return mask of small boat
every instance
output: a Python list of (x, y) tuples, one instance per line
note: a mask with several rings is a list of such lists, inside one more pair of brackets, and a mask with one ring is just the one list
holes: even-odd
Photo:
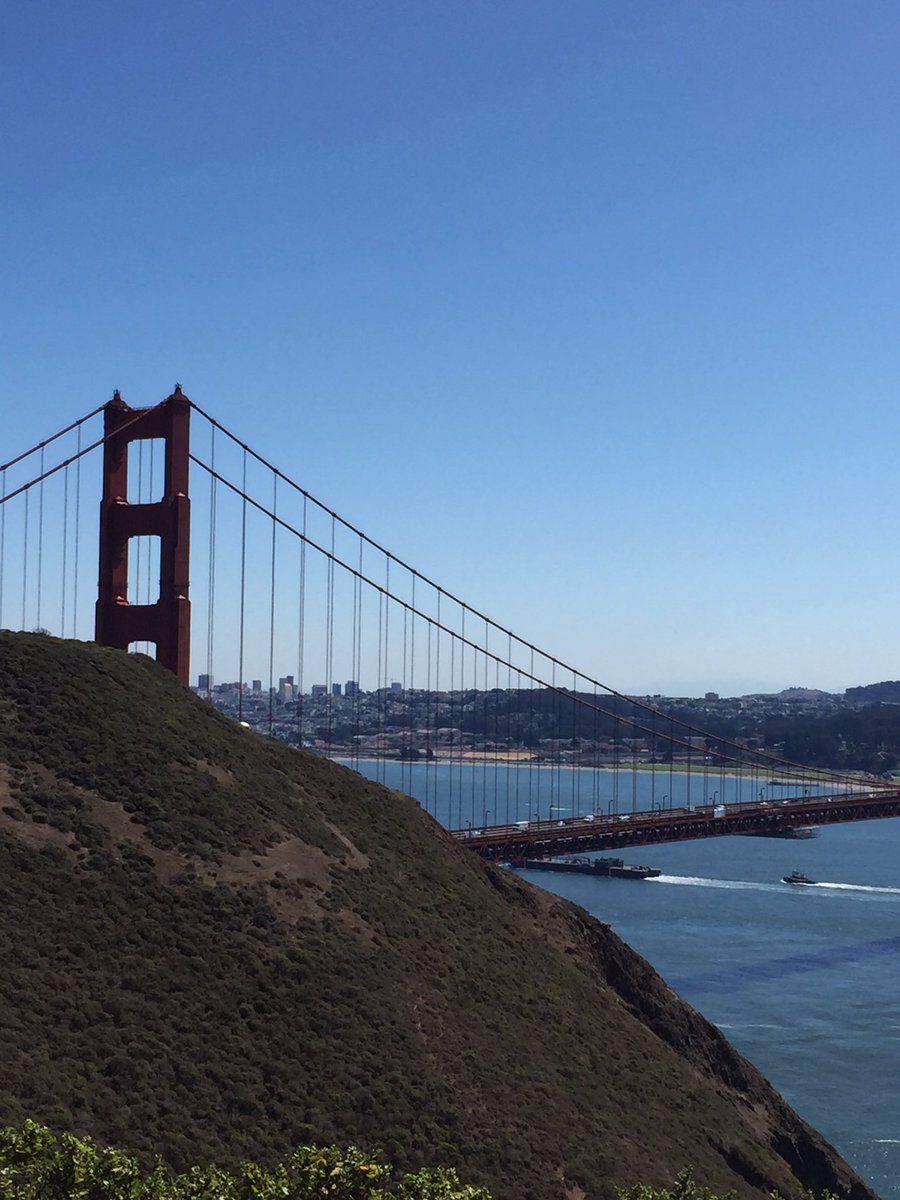
[(798, 870), (794, 870), (789, 876), (782, 877), (782, 882), (794, 885), (815, 885), (816, 881), (810, 878), (806, 875)]

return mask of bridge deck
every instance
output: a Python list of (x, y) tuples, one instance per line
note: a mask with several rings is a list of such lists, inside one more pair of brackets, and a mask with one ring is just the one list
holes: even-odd
[(481, 856), (492, 860), (511, 861), (576, 853), (740, 834), (775, 834), (799, 826), (815, 826), (900, 816), (900, 789), (891, 787), (876, 791), (822, 796), (795, 801), (763, 802), (635, 812), (630, 814), (585, 816), (556, 821), (534, 821), (475, 830), (454, 830), (452, 835)]

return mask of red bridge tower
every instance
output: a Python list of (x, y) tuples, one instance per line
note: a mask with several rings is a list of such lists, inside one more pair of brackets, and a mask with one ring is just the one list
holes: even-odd
[[(148, 641), (156, 643), (158, 661), (174, 672), (185, 685), (189, 680), (190, 628), (189, 573), (190, 503), (188, 494), (190, 402), (177, 384), (172, 395), (155, 407), (134, 410), (123, 402), (118, 391), (104, 409), (104, 481), (100, 520), (99, 584), (96, 611), (95, 641), (102, 645), (125, 649), (133, 642)], [(128, 503), (128, 446), (133, 440), (162, 439), (165, 443), (165, 491), (158, 503)], [(128, 598), (128, 539), (140, 536), (160, 537), (160, 591), (155, 604), (130, 604)]]

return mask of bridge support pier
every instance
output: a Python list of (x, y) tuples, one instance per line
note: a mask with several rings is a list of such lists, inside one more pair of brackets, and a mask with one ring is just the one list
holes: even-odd
[[(188, 493), (190, 402), (177, 384), (173, 393), (158, 406), (135, 410), (126, 405), (117, 391), (104, 410), (104, 432), (103, 495), (101, 503), (98, 601), (96, 607), (95, 640), (100, 644), (126, 650), (133, 641), (155, 642), (158, 661), (174, 672), (183, 683), (189, 683), (190, 625), (189, 576), (190, 502)], [(128, 503), (128, 446), (132, 441), (160, 438), (165, 444), (164, 494), (157, 503)], [(160, 576), (159, 599), (155, 604), (130, 604), (128, 598), (128, 541), (138, 536), (157, 536), (160, 540)]]

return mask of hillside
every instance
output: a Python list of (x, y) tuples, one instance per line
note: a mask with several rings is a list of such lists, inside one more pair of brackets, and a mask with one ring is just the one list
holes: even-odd
[(243, 732), (147, 659), (43, 636), (1, 633), (0, 658), (0, 1124), (29, 1117), (147, 1154), (160, 1151), (176, 1169), (197, 1160), (275, 1159), (301, 1141), (379, 1145), (403, 1170), (432, 1162), (457, 1167), (463, 1180), (488, 1185), (500, 1200), (611, 1199), (614, 1184), (666, 1183), (686, 1164), (708, 1187), (748, 1200), (805, 1186), (861, 1200), (875, 1196), (721, 1036), (599, 921), (459, 847), (412, 801), (332, 763)]

